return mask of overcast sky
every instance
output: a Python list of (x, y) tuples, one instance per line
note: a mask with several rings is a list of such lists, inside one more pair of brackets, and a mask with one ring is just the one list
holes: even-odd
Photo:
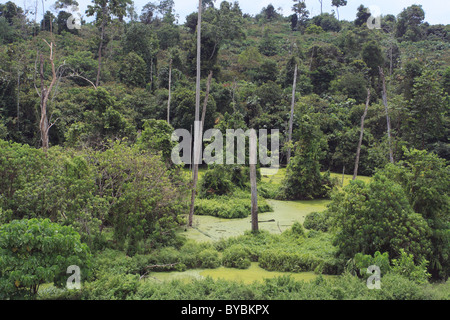
[[(378, 6), (382, 15), (391, 14), (398, 15), (403, 9), (413, 4), (421, 4), (425, 12), (425, 20), (431, 24), (450, 24), (450, 0), (423, 0), (419, 1), (409, 0), (348, 0), (347, 6), (339, 8), (339, 15), (341, 20), (353, 21), (356, 17), (357, 7), (361, 4), (367, 7), (374, 6)], [(286, 16), (292, 14), (291, 10), (293, 2), (292, 0), (240, 0), (239, 3), (243, 13), (254, 15), (260, 12), (262, 8), (270, 4), (276, 8), (278, 12)], [(184, 23), (185, 16), (197, 10), (198, 0), (175, 0), (175, 13), (179, 15), (179, 24)], [(319, 0), (306, 0), (307, 7), (312, 17), (320, 13), (320, 4)], [(140, 14), (143, 6), (149, 2), (159, 2), (159, 0), (134, 0), (137, 13)], [(21, 7), (33, 7), (36, 0), (11, 0)], [(332, 12), (335, 8), (331, 6), (331, 0), (323, 0), (323, 8), (324, 12)], [(88, 4), (90, 4), (92, 0), (77, 0), (80, 5), (80, 9), (83, 16)], [(55, 0), (44, 0), (45, 10), (49, 9), (54, 4)], [(38, 0), (38, 11), (42, 17), (42, 0)], [(215, 4), (217, 8), (222, 0), (216, 0)], [(8, 0), (0, 0), (0, 3), (4, 3)]]

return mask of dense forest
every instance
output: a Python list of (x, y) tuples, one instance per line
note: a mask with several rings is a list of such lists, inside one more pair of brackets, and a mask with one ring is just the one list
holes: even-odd
[[(75, 0), (59, 0), (42, 8), (43, 20), (37, 21), (37, 6), (27, 10), (10, 1), (0, 5), (0, 299), (230, 299), (234, 300), (297, 299), (450, 299), (450, 197), (449, 138), (450, 74), (450, 25), (429, 25), (422, 5), (412, 5), (397, 13), (374, 17), (364, 5), (359, 6), (353, 22), (338, 18), (348, 1), (331, 1), (337, 11), (311, 16), (304, 1), (292, 0), (292, 12), (284, 16), (271, 3), (254, 16), (242, 11), (238, 2), (202, 0), (200, 12), (191, 12), (181, 24), (172, 0), (149, 1), (139, 13), (131, 0), (92, 0), (86, 11), (80, 14)], [(273, 176), (264, 174), (265, 163), (252, 167), (248, 147), (244, 164), (174, 164), (172, 155), (177, 145), (172, 133), (179, 128), (191, 133), (200, 107), (203, 111), (203, 129), (279, 130), (279, 172)], [(279, 276), (249, 283), (207, 276), (189, 280), (158, 281), (157, 275), (221, 270), (230, 273), (253, 270), (278, 272)], [(290, 223), (280, 226), (280, 204), (305, 205), (321, 203), (307, 212), (294, 211)], [(241, 233), (218, 237), (229, 221), (243, 224)], [(81, 287), (68, 289), (69, 265), (78, 273)], [(382, 288), (370, 288), (373, 265)], [(224, 222), (216, 231), (201, 228), (211, 221)], [(195, 232), (208, 235), (209, 241), (195, 240)], [(312, 274), (312, 281), (297, 280), (296, 275)], [(265, 214), (273, 214), (274, 220), (264, 220)]]

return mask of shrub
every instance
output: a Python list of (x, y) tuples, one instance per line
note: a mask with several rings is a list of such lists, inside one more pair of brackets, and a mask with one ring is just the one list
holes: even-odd
[(392, 259), (393, 268), (392, 266), (392, 272), (406, 277), (406, 278), (419, 284), (427, 283), (431, 275), (427, 271), (428, 261), (424, 259), (416, 266), (414, 262), (414, 258), (411, 254), (407, 254), (404, 250), (401, 250), (399, 259)]
[[(227, 219), (244, 218), (251, 214), (251, 202), (250, 193), (241, 191), (236, 193), (232, 196), (222, 196), (212, 197), (208, 199), (197, 199), (195, 203), (195, 213), (198, 215), (208, 215)], [(270, 212), (274, 209), (262, 198), (258, 197), (258, 213)]]
[(331, 224), (329, 212), (325, 211), (326, 212), (313, 212), (309, 214), (305, 217), (305, 220), (303, 226), (307, 229), (313, 230), (317, 231), (328, 232)]
[(198, 258), (201, 263), (201, 267), (204, 268), (209, 268), (213, 269), (219, 267), (220, 265), (220, 261), (218, 252), (212, 249), (205, 249), (199, 253)]
[(210, 198), (217, 195), (227, 195), (231, 194), (234, 188), (231, 179), (231, 174), (222, 166), (216, 166), (218, 165), (210, 167), (204, 174), (200, 183), (200, 187), (199, 196), (202, 198)]
[(324, 32), (323, 28), (320, 26), (313, 24), (312, 24), (308, 26), (305, 31), (306, 34), (320, 34)]
[(86, 244), (81, 243), (79, 234), (70, 227), (61, 226), (46, 219), (25, 219), (13, 221), (0, 227), (0, 299), (18, 297), (30, 294), (34, 297), (38, 292), (40, 284), (53, 282), (58, 286), (63, 286), (68, 278), (67, 271), (68, 266), (76, 265), (80, 268), (82, 280), (89, 276), (90, 262), (90, 254)]
[(360, 276), (366, 279), (370, 276), (367, 272), (368, 267), (374, 265), (380, 268), (381, 276), (385, 274), (390, 271), (390, 265), (389, 256), (387, 252), (381, 254), (378, 250), (373, 256), (369, 255), (365, 255), (361, 253), (356, 254), (354, 258), (354, 264), (358, 271)]
[(275, 250), (269, 249), (262, 252), (259, 259), (259, 266), (269, 271), (294, 272), (314, 271), (323, 261), (319, 258), (315, 256), (308, 254), (293, 252), (286, 252)]
[(351, 182), (348, 186), (344, 188), (344, 192), (335, 195), (328, 209), (332, 215), (338, 229), (335, 238), (335, 243), (338, 247), (343, 258), (350, 259), (358, 253), (373, 255), (376, 251), (387, 252), (391, 258), (396, 258), (402, 248), (413, 255), (419, 261), (430, 253), (430, 243), (429, 238), (430, 230), (424, 219), (413, 211), (401, 186), (377, 173), (368, 185), (359, 180)]
[(112, 274), (114, 275), (102, 276), (99, 280), (92, 282), (86, 284), (82, 289), (81, 296), (83, 300), (122, 300), (126, 299), (136, 293), (139, 287), (139, 276), (130, 274)]
[(248, 257), (248, 251), (245, 250), (243, 246), (237, 245), (233, 245), (225, 250), (223, 254), (222, 261), (222, 263), (225, 267), (243, 269), (247, 269), (250, 265), (251, 263)]

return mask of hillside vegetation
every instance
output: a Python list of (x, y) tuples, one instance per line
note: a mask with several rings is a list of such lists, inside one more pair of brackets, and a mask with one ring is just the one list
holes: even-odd
[[(280, 130), (279, 175), (263, 175), (264, 164), (257, 165), (258, 213), (274, 212), (270, 200), (284, 201), (328, 200), (326, 210), (313, 212), (278, 233), (249, 232), (216, 241), (201, 243), (184, 238), (192, 185), (191, 166), (173, 163), (174, 129), (193, 130), (196, 101), (197, 11), (187, 16), (185, 22), (179, 25), (172, 0), (163, 0), (146, 4), (141, 12), (135, 12), (131, 0), (92, 1), (78, 27), (68, 24), (77, 1), (59, 0), (36, 22), (32, 13), (10, 1), (0, 4), (0, 298), (88, 299), (450, 299), (447, 280), (450, 273), (450, 174), (449, 119), (450, 93), (450, 25), (430, 25), (420, 4), (407, 7), (401, 12), (380, 17), (380, 28), (368, 28), (370, 14), (362, 4), (357, 10), (354, 21), (340, 21), (334, 12), (311, 17), (304, 1), (293, 1), (293, 11), (285, 17), (270, 4), (254, 17), (242, 11), (238, 3), (203, 1), (201, 44), (201, 106), (206, 106), (203, 131), (215, 128), (225, 134), (227, 129)], [(202, 164), (193, 214), (224, 219), (250, 219), (252, 208), (248, 147), (243, 164)], [(155, 283), (149, 280), (154, 272), (225, 268), (245, 269), (256, 264), (264, 270), (289, 273), (314, 272), (317, 276), (312, 282), (300, 282), (288, 277), (278, 277), (249, 285), (228, 280), (201, 279), (190, 282)], [(68, 266), (77, 264), (82, 272), (82, 290), (64, 290)], [(384, 290), (369, 290), (366, 285), (368, 267), (380, 266)]]

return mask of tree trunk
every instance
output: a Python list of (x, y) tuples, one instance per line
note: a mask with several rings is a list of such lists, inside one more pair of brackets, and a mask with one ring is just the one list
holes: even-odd
[(382, 96), (383, 102), (385, 109), (387, 121), (387, 129), (389, 148), (389, 152), (390, 162), (394, 164), (394, 162), (391, 139), (391, 128), (390, 119), (388, 111), (387, 93), (386, 89), (385, 76), (382, 68), (380, 67), (379, 66), (379, 71), (381, 79), (382, 79), (383, 89)]
[(171, 81), (172, 75), (171, 77), (172, 71), (172, 58), (169, 63), (169, 94), (168, 99), (167, 116), (167, 121), (169, 125), (170, 123), (170, 112), (171, 94)]
[(256, 132), (253, 128), (250, 133), (249, 154), (250, 175), (251, 193), (251, 216), (252, 232), (258, 232), (258, 215), (257, 192), (257, 176), (256, 172), (257, 154), (257, 139)]
[(105, 26), (104, 22), (102, 22), (101, 27), (101, 37), (98, 54), (98, 66), (96, 82), (95, 86), (97, 87), (99, 86), (101, 70), (102, 58), (102, 52), (104, 37), (104, 32)]
[(40, 54), (40, 69), (41, 91), (41, 96), (40, 109), (41, 113), (40, 126), (41, 139), (42, 143), (42, 147), (45, 152), (47, 151), (49, 145), (49, 141), (47, 133), (48, 133), (48, 126), (47, 109), (47, 105), (46, 96), (48, 100), (47, 88), (45, 88), (44, 81), (44, 59), (42, 54)]
[(359, 164), (360, 154), (363, 139), (364, 129), (364, 124), (365, 118), (367, 115), (369, 105), (370, 101), (370, 89), (367, 89), (367, 98), (366, 103), (365, 110), (361, 119), (361, 128), (360, 137), (357, 150), (355, 164), (354, 172), (353, 176), (353, 180), (356, 180), (356, 176), (357, 178)]
[(18, 69), (17, 87), (17, 127), (18, 133), (20, 130), (20, 70)]
[[(292, 95), (291, 108), (290, 119), (289, 124), (289, 128), (288, 141), (290, 142), (292, 141), (293, 125), (294, 110), (295, 104), (295, 100), (296, 86), (297, 78), (298, 66), (296, 63), (295, 67), (293, 85)], [(291, 148), (289, 147), (287, 151), (287, 164), (289, 164), (291, 155)]]
[(50, 49), (50, 54), (49, 59), (51, 64), (52, 74), (52, 79), (50, 84), (48, 88), (44, 85), (44, 59), (42, 53), (40, 56), (40, 69), (41, 91), (41, 98), (40, 107), (41, 111), (40, 128), (41, 135), (42, 147), (45, 152), (48, 150), (49, 144), (49, 139), (48, 132), (52, 125), (49, 125), (47, 114), (47, 105), (50, 94), (55, 84), (57, 79), (56, 74), (54, 63), (53, 52), (53, 43), (48, 44), (44, 39)]
[(257, 193), (257, 185), (256, 168), (256, 164), (250, 164), (250, 170), (251, 192), (251, 216), (252, 232), (257, 232), (258, 230), (258, 214)]
[[(200, 97), (201, 60), (201, 27), (202, 5), (202, 0), (199, 0), (198, 14), (197, 37), (197, 63), (196, 96), (195, 119), (197, 125), (199, 121)], [(191, 199), (191, 203), (189, 215), (188, 222), (189, 227), (192, 227), (194, 211), (196, 190), (197, 186), (198, 178), (198, 164), (196, 160), (201, 160), (196, 158), (198, 158), (200, 150), (196, 150), (200, 147), (201, 149), (201, 141), (195, 141), (196, 140), (201, 139), (201, 133), (195, 131), (201, 129), (201, 126), (195, 125), (194, 127), (194, 171), (192, 192)]]
[(202, 125), (202, 131), (203, 133), (204, 123), (205, 121), (207, 104), (209, 99), (210, 88), (213, 74), (213, 71), (210, 71), (208, 78), (207, 83), (206, 93), (203, 105), (201, 121)]

